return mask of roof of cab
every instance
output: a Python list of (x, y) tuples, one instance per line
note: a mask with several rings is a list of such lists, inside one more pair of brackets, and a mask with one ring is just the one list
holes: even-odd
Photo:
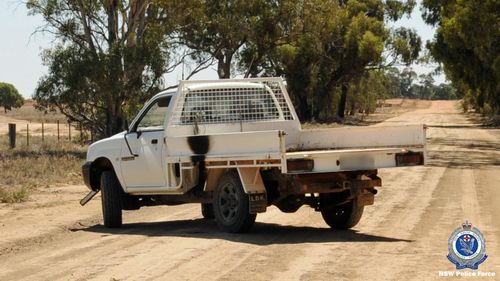
[(174, 89), (170, 89), (161, 91), (153, 96), (151, 99), (161, 96), (172, 94), (175, 94), (173, 93), (177, 92), (177, 88), (172, 88)]
[(234, 81), (236, 82), (230, 81), (225, 81), (223, 82), (203, 83), (191, 85), (187, 85), (186, 87), (189, 91), (200, 90), (220, 89), (237, 88), (265, 88), (266, 86), (265, 84), (252, 82), (244, 82)]

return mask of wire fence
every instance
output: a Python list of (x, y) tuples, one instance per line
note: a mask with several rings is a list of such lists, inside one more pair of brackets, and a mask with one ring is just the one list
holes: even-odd
[[(37, 142), (43, 142), (47, 141), (54, 142), (54, 141), (61, 142), (78, 142), (82, 144), (94, 141), (94, 136), (91, 131), (84, 130), (80, 123), (64, 122), (57, 121), (56, 123), (47, 123), (43, 122), (39, 123), (8, 123), (8, 130), (9, 144), (11, 148), (15, 148), (18, 145), (23, 145), (30, 146), (35, 138)], [(50, 136), (50, 140), (46, 138)]]

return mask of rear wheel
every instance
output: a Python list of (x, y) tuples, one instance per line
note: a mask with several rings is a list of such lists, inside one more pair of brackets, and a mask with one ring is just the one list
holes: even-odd
[(213, 210), (218, 225), (220, 229), (227, 232), (237, 233), (248, 232), (254, 223), (256, 218), (256, 214), (249, 214), (249, 201), (248, 196), (244, 191), (238, 174), (233, 172), (229, 172), (221, 176), (214, 191)]
[(348, 229), (353, 227), (358, 224), (363, 214), (364, 206), (358, 206), (355, 199), (348, 203), (337, 206), (327, 207), (321, 210), (321, 213), (324, 220), (332, 229)]
[(215, 218), (213, 209), (213, 205), (209, 203), (202, 203), (201, 206), (201, 210), (203, 217), (203, 218), (208, 219), (213, 219)]
[(121, 195), (123, 191), (114, 172), (112, 171), (104, 171), (101, 176), (102, 208), (104, 224), (106, 227), (113, 228), (117, 228), (121, 227), (122, 223), (122, 208)]

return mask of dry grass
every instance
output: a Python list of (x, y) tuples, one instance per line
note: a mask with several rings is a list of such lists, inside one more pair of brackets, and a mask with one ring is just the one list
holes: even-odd
[(0, 115), (1, 115), (21, 120), (26, 120), (32, 122), (37, 122), (41, 123), (42, 121), (46, 123), (56, 123), (58, 119), (62, 123), (66, 122), (67, 118), (63, 114), (54, 112), (48, 112), (46, 113), (42, 111), (35, 109), (34, 105), (34, 101), (30, 100), (26, 100), (24, 105), (18, 109), (14, 109), (4, 114), (3, 107), (0, 111)]
[(11, 188), (9, 189), (0, 187), (0, 203), (19, 203), (27, 201), (29, 198), (29, 193), (27, 188), (26, 187), (16, 188)]
[(30, 141), (30, 146), (20, 145), (14, 149), (8, 148), (8, 139), (4, 134), (0, 139), (0, 202), (21, 202), (26, 200), (29, 194), (30, 189), (63, 184), (78, 184), (82, 182), (81, 172), (80, 170), (85, 158), (86, 147), (78, 144), (66, 141), (57, 142), (57, 138), (53, 137), (46, 137), (43, 143), (40, 137), (33, 137)]

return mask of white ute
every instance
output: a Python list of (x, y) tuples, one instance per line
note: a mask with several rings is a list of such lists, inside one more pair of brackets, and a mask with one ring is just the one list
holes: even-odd
[(364, 206), (373, 204), (377, 186), (381, 186), (381, 180), (377, 175), (377, 169), (404, 166), (424, 165), (426, 156), (425, 125), (385, 127), (361, 127), (303, 130), (281, 78), (259, 78), (253, 79), (203, 81), (182, 81), (176, 91), (161, 92), (148, 101), (126, 131), (92, 144), (89, 148), (83, 170), (84, 181), (91, 191), (80, 203), (84, 205), (101, 190), (104, 225), (108, 227), (120, 227), (122, 223), (122, 210), (134, 210), (144, 206), (200, 203), (203, 216), (208, 219), (215, 218), (221, 230), (229, 232), (246, 232), (253, 226), (257, 213), (264, 212), (268, 206), (274, 205), (284, 212), (295, 212), (303, 205), (308, 205), (320, 212), (326, 223), (334, 229), (346, 229), (355, 226), (361, 218)]

